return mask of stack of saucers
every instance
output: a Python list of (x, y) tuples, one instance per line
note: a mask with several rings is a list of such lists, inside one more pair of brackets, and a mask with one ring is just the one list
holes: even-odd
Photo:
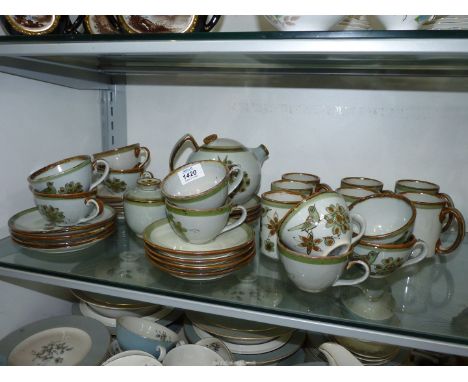
[(116, 213), (111, 207), (105, 206), (103, 212), (95, 218), (79, 225), (67, 226), (53, 226), (39, 213), (38, 208), (32, 208), (19, 212), (10, 218), (8, 224), (12, 240), (22, 247), (46, 253), (65, 253), (77, 251), (87, 248), (103, 240), (111, 235), (115, 230), (115, 221)]
[(388, 364), (389, 363), (398, 356), (401, 350), (398, 346), (369, 341), (359, 340), (347, 337), (334, 336), (333, 339), (339, 344), (343, 346), (348, 350), (360, 361), (365, 365), (375, 366)]
[(104, 324), (109, 330), (111, 334), (115, 335), (116, 322), (119, 317), (126, 316), (131, 316), (140, 317), (160, 324), (164, 326), (168, 326), (174, 323), (183, 314), (183, 310), (175, 309), (170, 307), (120, 298), (94, 293), (76, 290), (71, 290), (72, 294), (81, 301), (73, 305), (72, 310), (73, 314), (80, 315), (95, 319)]
[[(261, 200), (259, 196), (255, 195), (243, 205), (247, 212), (247, 216), (244, 223), (255, 225), (261, 214)], [(234, 210), (229, 217), (238, 219), (241, 215), (241, 210)]]
[(254, 231), (248, 224), (243, 224), (238, 228), (219, 235), (215, 240), (205, 244), (194, 244), (186, 242), (174, 233), (167, 219), (163, 219), (151, 224), (145, 231), (144, 237), (146, 254), (149, 260), (158, 268), (178, 278), (189, 280), (211, 280), (223, 277), (239, 269), (249, 262), (255, 255)]
[(305, 355), (301, 347), (305, 337), (305, 332), (278, 326), (199, 313), (186, 311), (187, 320), (184, 326), (184, 331), (187, 338), (193, 344), (201, 339), (213, 337), (220, 339), (233, 354), (235, 360), (243, 360), (247, 362), (253, 362), (257, 365), (270, 365), (279, 364), (284, 365), (304, 362)]
[(105, 204), (113, 208), (116, 212), (116, 216), (120, 219), (124, 219), (124, 214), (123, 199), (121, 196), (117, 196), (113, 194), (104, 186), (100, 185), (97, 189), (97, 199), (101, 200)]

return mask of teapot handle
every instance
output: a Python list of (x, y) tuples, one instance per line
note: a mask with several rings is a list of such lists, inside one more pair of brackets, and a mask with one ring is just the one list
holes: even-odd
[(173, 171), (175, 167), (175, 161), (178, 154), (183, 145), (188, 141), (192, 144), (195, 150), (193, 151), (197, 151), (199, 150), (199, 146), (192, 135), (188, 134), (186, 134), (176, 143), (170, 155), (170, 160), (169, 162), (170, 170)]

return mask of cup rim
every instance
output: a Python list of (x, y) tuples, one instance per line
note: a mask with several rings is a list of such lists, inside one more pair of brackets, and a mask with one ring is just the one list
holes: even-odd
[(181, 213), (178, 215), (189, 216), (207, 216), (218, 215), (230, 211), (233, 207), (232, 201), (228, 200), (226, 203), (219, 207), (214, 208), (200, 209), (196, 209), (183, 207), (175, 205), (166, 199), (165, 201), (166, 207), (170, 210), (175, 210)]
[(425, 206), (430, 207), (437, 207), (441, 206), (442, 207), (446, 206), (447, 202), (447, 200), (440, 197), (436, 194), (432, 194), (425, 192), (409, 191), (398, 194), (403, 196), (407, 194), (414, 195), (427, 195), (439, 199), (439, 201), (429, 202), (418, 201), (414, 201), (408, 198), (407, 199), (413, 204), (423, 207)]
[[(187, 163), (169, 172), (163, 180), (161, 184), (161, 191), (165, 197), (176, 201), (191, 200), (197, 199), (200, 197), (207, 197), (212, 195), (210, 194), (216, 190), (215, 194), (228, 182), (229, 174), (229, 168), (220, 161), (216, 160), (201, 160), (198, 161)], [(211, 164), (217, 163), (216, 164), (225, 168), (226, 173), (223, 179), (221, 179), (219, 183), (211, 187), (206, 190), (196, 194), (186, 195), (180, 196), (171, 194), (166, 192), (165, 188), (167, 180), (171, 177), (177, 175), (175, 174), (185, 167), (192, 166), (195, 164), (201, 164), (207, 162)]]
[(146, 339), (162, 342), (167, 342), (172, 343), (178, 341), (162, 341), (146, 335), (140, 334), (129, 328), (122, 323), (122, 321), (130, 319), (133, 321), (136, 320), (140, 323), (146, 323), (149, 325), (155, 325), (159, 328), (166, 330), (172, 334), (177, 338), (179, 338), (178, 337), (177, 333), (167, 327), (162, 325), (157, 322), (146, 320), (140, 317), (130, 316), (121, 316), (116, 319), (116, 325), (118, 325), (135, 335)]
[[(378, 184), (365, 187), (367, 186), (361, 186), (358, 188), (368, 188), (375, 187), (384, 186), (383, 182), (373, 178), (363, 177), (357, 177), (354, 176), (350, 177), (346, 177), (341, 179), (340, 183), (342, 183), (350, 185), (347, 181), (351, 179), (366, 180), (370, 180), (377, 183)], [(349, 187), (353, 188), (352, 185)]]
[[(308, 186), (311, 184), (305, 181), (292, 180), (286, 179), (278, 179), (271, 182), (271, 186), (273, 186), (273, 184), (282, 183), (301, 183), (307, 186)], [(273, 191), (277, 191), (275, 190), (270, 190)], [(306, 189), (304, 190), (308, 190), (310, 189)]]
[[(82, 154), (84, 155), (77, 155), (70, 157), (65, 158), (55, 162), (47, 165), (35, 171), (29, 175), (27, 179), (29, 183), (33, 184), (50, 180), (55, 179), (59, 177), (70, 173), (80, 168), (85, 166), (89, 163), (92, 163), (92, 157), (89, 155)], [(77, 159), (82, 159), (83, 161), (72, 167), (57, 174), (45, 176), (46, 177), (37, 177), (41, 174), (61, 164), (71, 161)]]
[[(364, 187), (339, 187), (334, 190), (339, 193), (338, 190), (344, 190), (342, 189), (349, 190), (361, 190), (369, 192), (372, 192), (373, 194), (377, 194), (377, 192), (371, 189)], [(364, 197), (360, 197), (351, 195), (347, 195), (341, 194), (344, 196), (355, 198), (362, 198)]]
[(282, 180), (294, 180), (292, 179), (288, 179), (283, 177), (290, 175), (302, 175), (311, 176), (316, 178), (316, 180), (300, 180), (300, 182), (314, 184), (319, 184), (321, 180), (320, 177), (314, 174), (303, 172), (289, 172), (282, 174), (281, 179)]
[[(142, 163), (138, 163), (137, 165), (129, 169), (123, 169), (121, 170), (117, 169), (113, 169), (109, 167), (109, 174), (125, 174), (138, 173), (138, 172), (142, 173), (147, 170), (142, 166)], [(104, 160), (106, 159), (96, 158), (100, 160)]]
[(33, 190), (32, 191), (35, 197), (37, 197), (47, 199), (76, 199), (93, 197), (97, 195), (97, 190), (91, 190), (86, 192), (76, 193), (53, 194), (45, 193)]
[[(296, 192), (289, 190), (283, 189), (279, 189), (281, 190), (272, 190), (264, 192), (261, 196), (261, 199), (267, 201), (267, 202), (276, 203), (284, 205), (291, 205), (293, 206), (299, 203), (303, 200), (304, 200), (304, 195), (298, 192)], [(270, 195), (275, 193), (281, 193), (288, 194), (301, 197), (301, 200), (297, 201), (298, 202), (292, 201), (281, 201), (269, 198), (269, 194)]]
[(359, 246), (370, 247), (378, 249), (386, 250), (407, 249), (413, 246), (418, 241), (413, 233), (411, 235), (408, 240), (402, 243), (374, 243), (366, 241), (361, 239), (355, 246)]
[[(413, 182), (423, 184), (427, 184), (433, 186), (432, 188), (428, 188), (423, 190), (430, 191), (434, 191), (439, 192), (440, 188), (438, 184), (431, 182), (423, 180), (413, 179), (400, 179), (395, 182), (395, 187), (399, 185), (401, 181), (402, 182)], [(402, 187), (409, 188), (415, 190), (419, 190), (417, 191), (406, 191), (409, 192), (420, 192), (421, 189), (416, 187), (401, 185)]]
[(116, 148), (104, 151), (99, 152), (92, 155), (94, 159), (101, 159), (105, 156), (108, 156), (114, 154), (114, 155), (120, 153), (124, 152), (129, 151), (136, 148), (140, 148), (140, 143), (135, 143), (133, 144)]
[(416, 210), (414, 206), (411, 201), (407, 198), (400, 194), (387, 192), (379, 193), (361, 198), (355, 201), (348, 206), (350, 213), (357, 204), (365, 202), (370, 199), (374, 199), (379, 198), (379, 199), (388, 198), (398, 199), (404, 202), (409, 205), (412, 212), (410, 219), (404, 225), (397, 229), (393, 231), (384, 234), (376, 235), (363, 235), (363, 238), (367, 238), (371, 240), (385, 239), (399, 234), (407, 229), (414, 224), (416, 217)]

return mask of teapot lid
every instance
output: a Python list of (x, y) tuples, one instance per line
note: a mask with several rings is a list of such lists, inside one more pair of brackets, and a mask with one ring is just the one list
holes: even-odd
[(233, 139), (225, 138), (218, 138), (217, 134), (211, 134), (203, 139), (204, 145), (200, 147), (200, 150), (205, 151), (203, 150), (210, 151), (248, 151), (246, 147), (239, 142)]

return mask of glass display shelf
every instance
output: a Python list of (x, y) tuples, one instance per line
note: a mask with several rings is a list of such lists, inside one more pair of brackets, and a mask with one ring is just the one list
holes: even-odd
[(423, 30), (419, 31), (359, 31), (313, 32), (270, 32), (163, 34), (145, 35), (75, 35), (30, 37), (26, 36), (0, 36), (0, 71), (57, 83), (78, 88), (104, 88), (127, 77), (169, 72), (237, 74), (356, 75), (453, 77), (468, 76), (468, 30), (436, 31)]
[[(47, 254), (19, 247), (8, 237), (0, 240), (0, 275), (138, 300), (180, 308), (286, 326), (312, 331), (395, 344), (402, 346), (468, 356), (468, 292), (466, 275), (468, 271), (468, 240), (455, 252), (448, 256), (425, 260), (419, 264), (401, 269), (385, 279), (367, 281), (359, 287), (335, 287), (316, 294), (299, 291), (287, 277), (281, 263), (273, 261), (259, 253), (249, 265), (221, 279), (210, 281), (187, 281), (176, 278), (157, 269), (145, 258), (143, 242), (127, 229), (125, 223), (120, 222), (113, 236), (85, 250), (64, 254)], [(392, 313), (382, 321), (365, 318), (363, 312), (378, 306), (382, 301)], [(365, 310), (355, 311), (350, 301), (367, 301)]]

